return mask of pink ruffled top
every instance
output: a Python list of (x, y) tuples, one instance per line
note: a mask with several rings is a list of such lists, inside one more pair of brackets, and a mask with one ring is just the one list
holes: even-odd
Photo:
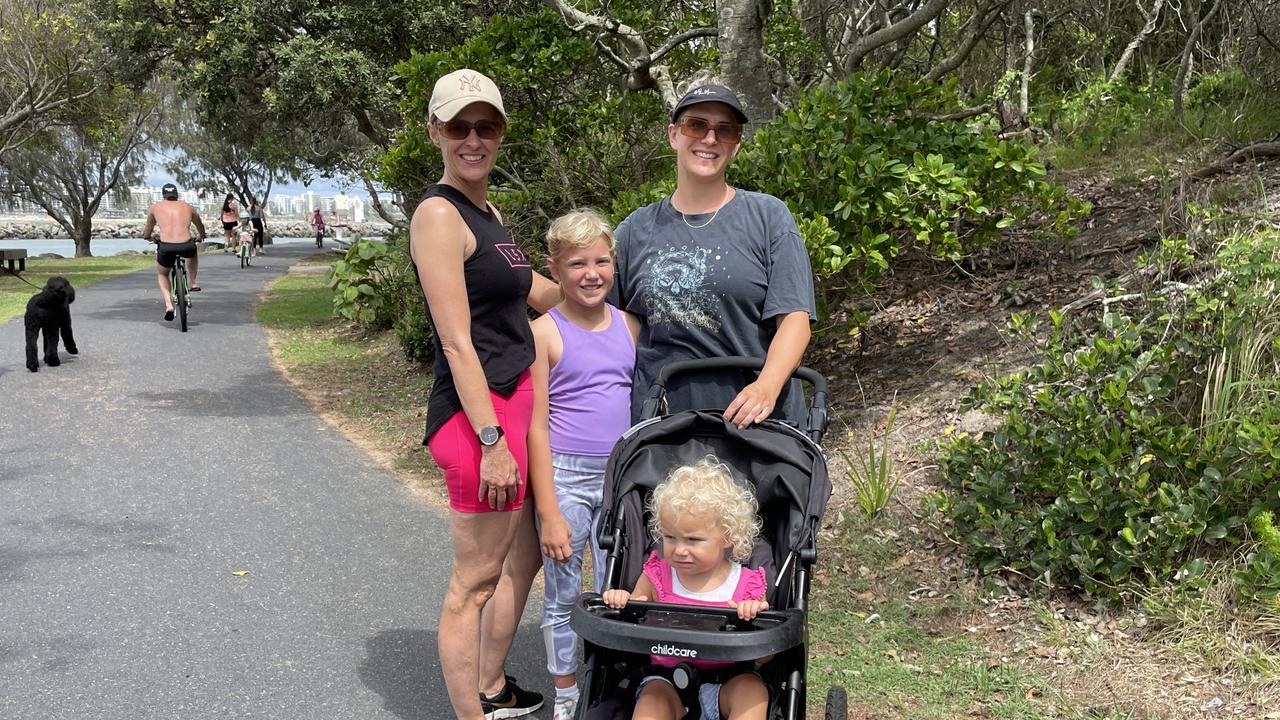
[[(643, 566), (643, 573), (653, 585), (656, 591), (655, 602), (702, 606), (729, 607), (728, 601), (714, 601), (677, 593), (677, 580), (670, 565), (654, 550)], [(699, 595), (723, 596), (727, 585), (734, 583), (730, 598), (735, 602), (764, 599), (767, 592), (767, 583), (763, 567), (752, 569), (736, 564), (734, 569), (721, 587)], [(651, 655), (652, 663), (664, 667), (673, 667), (681, 661), (686, 661), (697, 668), (716, 668), (736, 664), (731, 662), (713, 661), (700, 661), (695, 659), (658, 655)]]

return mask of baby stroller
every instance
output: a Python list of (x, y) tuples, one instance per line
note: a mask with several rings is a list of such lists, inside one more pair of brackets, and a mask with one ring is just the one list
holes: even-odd
[[(827, 427), (826, 380), (813, 370), (801, 366), (793, 376), (813, 386), (805, 428), (770, 419), (739, 431), (719, 411), (689, 410), (658, 417), (667, 384), (675, 374), (724, 370), (759, 371), (761, 360), (738, 357), (680, 362), (665, 367), (652, 385), (639, 422), (615, 446), (608, 461), (599, 538), (607, 554), (605, 589), (634, 587), (650, 550), (655, 546), (648, 534), (645, 500), (676, 466), (693, 463), (712, 453), (732, 469), (734, 476), (754, 484), (763, 528), (747, 565), (766, 568), (770, 608), (750, 622), (738, 620), (735, 610), (633, 601), (620, 611), (606, 606), (598, 593), (583, 593), (571, 617), (571, 625), (584, 642), (582, 698), (576, 716), (578, 720), (620, 720), (630, 718), (638, 682), (650, 670), (651, 654), (741, 663), (738, 672), (758, 658), (773, 656), (756, 670), (770, 691), (769, 720), (804, 720), (806, 709), (807, 606), (811, 567), (816, 559), (816, 533), (832, 489), (819, 443)], [(722, 672), (711, 678), (684, 662), (670, 676), (692, 720), (700, 717), (697, 689), (700, 682), (723, 682), (729, 678)], [(833, 686), (827, 696), (826, 718), (846, 719), (845, 690)]]

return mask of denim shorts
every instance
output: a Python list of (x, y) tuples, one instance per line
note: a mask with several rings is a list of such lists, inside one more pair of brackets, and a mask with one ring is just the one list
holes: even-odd
[[(698, 689), (698, 696), (702, 711), (699, 720), (720, 720), (719, 707), (719, 697), (721, 685), (717, 683), (702, 683)], [(649, 675), (642, 679), (637, 689), (636, 698), (647, 684), (654, 681), (659, 681), (672, 684), (667, 678), (659, 675)]]

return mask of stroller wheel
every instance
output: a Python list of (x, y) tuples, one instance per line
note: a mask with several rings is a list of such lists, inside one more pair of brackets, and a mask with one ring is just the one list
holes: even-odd
[(847, 695), (845, 689), (840, 686), (833, 685), (829, 689), (827, 694), (825, 711), (824, 720), (847, 720)]

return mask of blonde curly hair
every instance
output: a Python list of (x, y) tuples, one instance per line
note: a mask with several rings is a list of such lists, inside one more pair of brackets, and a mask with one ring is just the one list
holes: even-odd
[(754, 541), (762, 526), (757, 513), (757, 500), (751, 488), (735, 482), (729, 467), (714, 456), (710, 455), (698, 463), (677, 468), (651, 494), (647, 505), (650, 513), (649, 530), (655, 542), (662, 543), (660, 516), (662, 510), (677, 514), (711, 514), (731, 547), (731, 559), (742, 563), (750, 558)]
[(586, 248), (591, 246), (599, 239), (603, 239), (611, 252), (614, 248), (613, 228), (603, 216), (594, 210), (587, 208), (579, 208), (571, 211), (557, 218), (551, 223), (546, 236), (549, 256), (555, 259), (570, 248)]

